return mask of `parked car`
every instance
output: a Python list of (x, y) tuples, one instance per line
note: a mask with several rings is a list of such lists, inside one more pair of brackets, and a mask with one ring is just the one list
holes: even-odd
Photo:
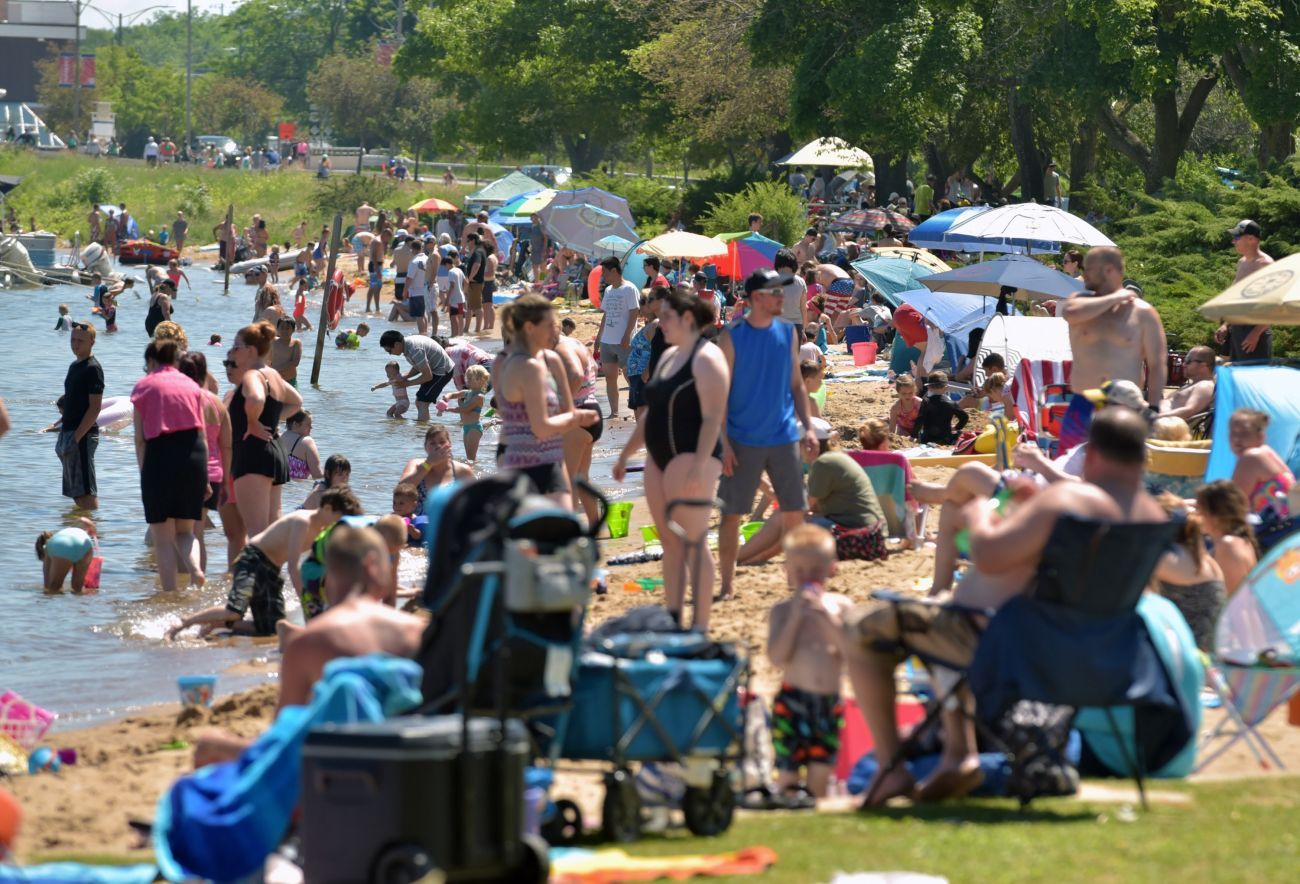
[(216, 149), (227, 159), (236, 157), (241, 153), (238, 144), (228, 136), (220, 135), (200, 135), (195, 137), (193, 148), (195, 155), (199, 155), (206, 149), (210, 147)]
[(524, 165), (519, 169), (522, 173), (536, 180), (553, 187), (565, 184), (572, 176), (572, 171), (570, 167), (554, 165)]

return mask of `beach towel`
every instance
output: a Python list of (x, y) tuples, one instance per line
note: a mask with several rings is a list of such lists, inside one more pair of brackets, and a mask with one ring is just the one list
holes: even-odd
[(196, 878), (231, 882), (257, 871), (284, 836), (299, 800), (302, 746), (309, 731), (324, 723), (375, 722), (414, 709), (420, 702), (421, 667), (412, 661), (383, 655), (370, 656), (338, 659), (327, 664), (309, 705), (283, 708), (270, 728), (235, 761), (212, 765), (178, 779), (159, 801), (152, 835), (157, 860), (167, 880), (180, 881)]
[(57, 862), (30, 866), (14, 866), (0, 865), (0, 882), (38, 882), (42, 884), (149, 884), (157, 879), (157, 867), (150, 864), (123, 866), (94, 866), (73, 862)]
[(1070, 378), (1071, 361), (1023, 360), (1017, 365), (1011, 385), (1010, 392), (1023, 419), (1026, 435), (1032, 438), (1039, 432), (1039, 408), (1038, 403), (1039, 391), (1051, 384), (1069, 384)]
[(720, 854), (641, 857), (630, 855), (619, 849), (590, 850), (566, 848), (551, 849), (552, 884), (610, 884), (662, 880), (683, 880), (699, 876), (735, 876), (759, 874), (777, 862), (777, 853), (770, 848), (760, 845)]

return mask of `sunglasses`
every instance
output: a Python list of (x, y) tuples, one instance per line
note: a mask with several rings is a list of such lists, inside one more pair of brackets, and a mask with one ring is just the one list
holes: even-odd
[(222, 365), (228, 368), (233, 368), (237, 366), (237, 363), (233, 360), (227, 359), (222, 361)]

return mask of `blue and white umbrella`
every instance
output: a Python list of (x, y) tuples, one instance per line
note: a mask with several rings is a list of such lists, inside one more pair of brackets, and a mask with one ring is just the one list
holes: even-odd
[(952, 208), (934, 215), (915, 227), (908, 235), (909, 245), (944, 251), (973, 253), (984, 252), (1006, 253), (1023, 252), (1028, 249), (1037, 252), (1054, 252), (1060, 250), (1060, 243), (1048, 240), (1037, 240), (1031, 241), (974, 236), (960, 232), (954, 232), (952, 228), (988, 211), (988, 206)]
[(636, 233), (619, 214), (588, 204), (569, 204), (557, 206), (549, 206), (542, 216), (546, 235), (559, 245), (588, 256), (598, 254), (597, 242), (606, 237), (616, 235), (633, 242), (637, 240)]

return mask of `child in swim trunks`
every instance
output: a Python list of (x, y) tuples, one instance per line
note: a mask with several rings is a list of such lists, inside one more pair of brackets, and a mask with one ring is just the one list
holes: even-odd
[(468, 367), (465, 371), (466, 389), (445, 395), (442, 400), (449, 403), (457, 399), (462, 403), (459, 407), (449, 407), (444, 410), (460, 415), (463, 440), (467, 459), (472, 462), (476, 460), (479, 444), (484, 430), (481, 420), (481, 414), (485, 404), (486, 391), (490, 380), (490, 374), (485, 367), (476, 364)]
[(369, 326), (365, 323), (360, 323), (357, 327), (355, 331), (344, 329), (340, 330), (336, 336), (336, 347), (340, 349), (346, 349), (355, 350), (360, 348), (361, 343), (361, 339), (368, 335), (369, 331)]
[[(782, 685), (773, 702), (773, 741), (781, 800), (805, 807), (804, 790), (815, 798), (824, 797), (837, 754), (843, 709), (839, 693), (843, 667), (839, 641), (842, 616), (852, 605), (847, 596), (826, 592), (825, 585), (834, 572), (836, 563), (835, 541), (829, 530), (807, 523), (787, 533), (784, 542), (786, 576), (794, 597), (775, 604), (769, 615), (768, 659), (783, 672)], [(807, 773), (801, 786), (800, 769)]]
[(391, 361), (386, 364), (385, 369), (388, 380), (372, 387), (372, 391), (387, 387), (391, 387), (395, 401), (385, 414), (390, 418), (401, 419), (410, 407), (409, 396), (406, 388), (398, 383), (402, 378), (401, 365), (396, 361)]
[(97, 533), (93, 521), (81, 517), (78, 521), (79, 527), (69, 527), (56, 531), (44, 531), (37, 537), (35, 545), (36, 556), (42, 563), (44, 588), (48, 591), (61, 591), (65, 580), (71, 572), (71, 588), (76, 593), (81, 593), (87, 588), (94, 589), (98, 587), (97, 579), (92, 580), (88, 577), (95, 554)]

